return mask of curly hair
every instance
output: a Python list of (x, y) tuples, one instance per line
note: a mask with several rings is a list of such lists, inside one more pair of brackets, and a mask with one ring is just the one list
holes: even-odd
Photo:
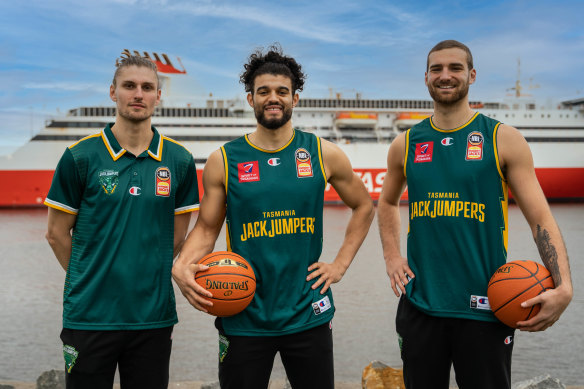
[(112, 82), (113, 86), (116, 87), (116, 81), (122, 68), (131, 66), (144, 67), (148, 68), (154, 71), (156, 75), (157, 81), (157, 89), (161, 89), (161, 85), (159, 76), (157, 70), (157, 66), (153, 61), (148, 58), (137, 55), (132, 55), (125, 51), (120, 58), (116, 59), (116, 70)]
[(473, 69), (473, 57), (471, 52), (469, 48), (464, 44), (458, 41), (454, 40), (444, 40), (435, 45), (429, 52), (427, 56), (427, 66), (426, 71), (429, 67), (429, 58), (430, 54), (436, 51), (453, 48), (457, 48), (462, 50), (466, 53), (467, 57), (467, 63), (469, 70)]
[(256, 77), (264, 74), (281, 75), (291, 78), (293, 93), (297, 91), (302, 91), (306, 76), (302, 71), (301, 65), (297, 63), (295, 59), (284, 54), (280, 45), (276, 43), (269, 47), (265, 55), (262, 48), (258, 48), (249, 56), (248, 61), (244, 66), (244, 70), (240, 76), (240, 81), (245, 87), (245, 91), (253, 94), (254, 88), (254, 82)]

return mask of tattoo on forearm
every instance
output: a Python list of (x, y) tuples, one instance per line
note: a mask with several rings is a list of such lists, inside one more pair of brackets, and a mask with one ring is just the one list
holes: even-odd
[(558, 257), (556, 249), (552, 242), (548, 231), (544, 229), (539, 225), (537, 225), (537, 228), (535, 240), (540, 256), (545, 265), (550, 272), (552, 276), (555, 286), (558, 287), (562, 282), (561, 276), (558, 263)]

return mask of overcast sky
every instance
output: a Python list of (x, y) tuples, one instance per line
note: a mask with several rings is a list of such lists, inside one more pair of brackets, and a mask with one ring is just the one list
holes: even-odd
[(584, 96), (584, 0), (534, 1), (447, 1), (289, 0), (253, 1), (231, 0), (29, 0), (24, 1), (2, 1), (0, 5), (0, 146), (21, 143), (40, 129), (46, 117), (83, 105), (113, 105), (108, 96), (115, 61), (123, 49), (167, 53), (179, 69), (178, 56), (188, 73), (171, 84), (176, 103), (196, 103), (211, 93), (218, 98), (244, 97), (243, 88), (238, 81), (243, 63), (254, 48), (277, 42), (301, 63), (308, 76), (302, 97), (328, 97), (331, 89), (349, 98), (360, 92), (363, 98), (429, 98), (423, 81), (427, 51), (442, 39), (457, 39), (468, 45), (473, 52), (478, 81), (470, 89), (470, 100), (500, 100), (510, 93), (518, 74), (518, 58), (521, 62), (521, 81), (525, 91), (543, 104)]

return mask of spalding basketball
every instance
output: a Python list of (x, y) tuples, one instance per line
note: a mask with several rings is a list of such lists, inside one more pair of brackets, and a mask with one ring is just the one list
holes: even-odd
[(528, 308), (523, 308), (520, 304), (525, 301), (537, 296), (547, 290), (555, 287), (550, 273), (544, 266), (529, 260), (518, 260), (507, 263), (499, 268), (494, 274), (489, 282), (487, 295), (491, 309), (497, 318), (502, 322), (512, 328), (517, 328), (516, 322), (527, 320), (536, 315), (540, 309), (540, 305), (538, 304)]
[(256, 281), (254, 272), (249, 263), (242, 257), (236, 253), (224, 251), (216, 251), (205, 256), (197, 263), (206, 265), (210, 268), (202, 272), (197, 272), (195, 276), (195, 281), (201, 286), (212, 293), (213, 297), (209, 299), (214, 303), (212, 307), (205, 306), (209, 313), (216, 316), (223, 317), (235, 315), (245, 309), (254, 297), (256, 286)]

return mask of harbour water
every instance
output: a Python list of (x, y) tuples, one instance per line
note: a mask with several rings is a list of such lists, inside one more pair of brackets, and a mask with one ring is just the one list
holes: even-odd
[[(44, 238), (47, 211), (43, 209), (13, 210), (0, 210), (0, 358), (0, 381), (34, 381), (42, 371), (63, 368), (63, 360), (59, 338), (61, 327), (61, 304), (64, 275)], [(359, 383), (363, 368), (374, 359), (395, 367), (401, 366), (394, 324), (397, 300), (390, 288), (382, 258), (376, 219), (364, 244), (342, 281), (333, 287), (337, 311), (333, 323), (336, 380)], [(581, 337), (582, 323), (584, 319), (584, 297), (581, 286), (584, 281), (584, 266), (581, 254), (584, 250), (584, 204), (553, 204), (552, 209), (560, 226), (570, 254), (572, 274), (575, 291), (574, 299), (558, 323), (543, 333), (516, 333), (512, 373), (512, 381), (516, 382), (546, 373), (560, 379), (565, 385), (581, 385), (584, 381), (584, 343)], [(171, 369), (171, 381), (209, 381), (216, 380), (218, 343), (212, 317), (194, 310), (176, 289), (180, 324), (175, 327)], [(517, 206), (509, 206), (509, 259), (538, 259), (538, 254), (527, 224)], [(326, 206), (325, 211), (325, 242), (322, 260), (331, 261), (339, 247), (350, 212), (346, 207)], [(277, 357), (272, 378), (283, 378), (285, 373)], [(223, 232), (215, 250), (226, 249)], [(407, 220), (407, 206), (401, 206), (402, 220)], [(406, 231), (407, 222), (401, 228)]]

